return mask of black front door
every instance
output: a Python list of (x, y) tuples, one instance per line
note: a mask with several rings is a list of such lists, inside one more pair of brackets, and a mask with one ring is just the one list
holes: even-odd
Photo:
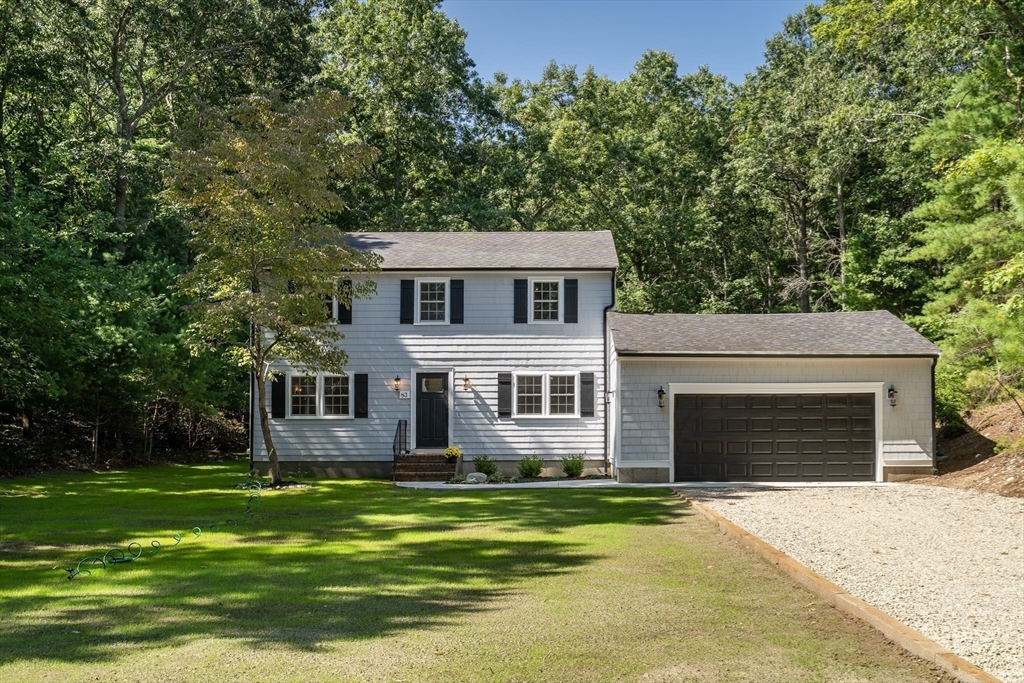
[(416, 448), (445, 448), (449, 445), (448, 440), (448, 373), (421, 373), (416, 375)]

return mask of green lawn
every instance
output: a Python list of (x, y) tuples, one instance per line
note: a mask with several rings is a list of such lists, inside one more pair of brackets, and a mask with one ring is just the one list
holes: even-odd
[(244, 525), (186, 537), (180, 545), (130, 564), (100, 569), (69, 582), (63, 569), (91, 551), (134, 541), (171, 543), (170, 534), (243, 513), (247, 494), (231, 487), (243, 479), (244, 463), (199, 466), (170, 466), (94, 475), (61, 475), (0, 482), (0, 681), (130, 680), (134, 681), (211, 680), (576, 681), (580, 680), (805, 681), (936, 681), (937, 675), (869, 630), (849, 620), (719, 533), (664, 490), (523, 490), (435, 492), (403, 490), (381, 481), (320, 480), (308, 488), (265, 493), (256, 515)]

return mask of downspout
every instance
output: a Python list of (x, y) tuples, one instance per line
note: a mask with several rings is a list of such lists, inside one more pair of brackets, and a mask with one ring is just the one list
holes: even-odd
[(931, 365), (931, 409), (932, 441), (931, 455), (932, 465), (932, 475), (937, 474), (937, 440), (936, 417), (936, 369), (938, 357), (933, 357)]
[(609, 311), (614, 310), (616, 303), (616, 269), (611, 270), (611, 296), (612, 302), (604, 308), (602, 325), (604, 361), (604, 394), (603, 398), (604, 432), (604, 468), (606, 476), (610, 476), (610, 443), (608, 385), (610, 374), (609, 362), (608, 331), (607, 315)]

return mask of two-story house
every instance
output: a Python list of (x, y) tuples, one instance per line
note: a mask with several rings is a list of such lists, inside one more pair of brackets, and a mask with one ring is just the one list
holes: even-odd
[[(350, 358), (344, 375), (307, 374), (286, 365), (268, 390), (271, 429), (283, 467), (332, 476), (392, 476), (396, 462), (413, 476), (442, 478), (429, 457), (457, 444), (464, 452), (463, 471), (472, 471), (471, 457), (486, 454), (510, 475), (523, 456), (536, 455), (556, 475), (561, 457), (583, 453), (588, 473), (612, 473), (621, 481), (884, 481), (930, 473), (933, 463), (935, 346), (887, 311), (754, 315), (651, 315), (614, 312), (617, 253), (610, 232), (361, 233), (345, 236), (352, 247), (376, 252), (383, 258), (375, 295), (344, 309), (330, 303)], [(266, 456), (260, 429), (252, 430), (253, 465), (266, 469)]]
[[(271, 429), (282, 466), (341, 476), (391, 476), (395, 450), (430, 453), (458, 444), (468, 459), (484, 453), (514, 472), (516, 461), (532, 453), (556, 468), (560, 457), (584, 453), (589, 471), (604, 471), (608, 457), (604, 394), (606, 358), (605, 312), (614, 302), (614, 276), (619, 262), (610, 232), (479, 233), (352, 233), (345, 237), (354, 248), (376, 251), (382, 258), (381, 272), (372, 276), (378, 290), (372, 298), (353, 300), (351, 310), (335, 310), (349, 358), (345, 376), (303, 375), (300, 368), (280, 366), (285, 374), (269, 388)], [(267, 459), (260, 430), (255, 429), (252, 444), (255, 464)]]

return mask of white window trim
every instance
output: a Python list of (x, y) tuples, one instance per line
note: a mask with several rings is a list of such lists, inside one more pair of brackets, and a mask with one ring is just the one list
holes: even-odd
[[(315, 403), (316, 415), (293, 415), (292, 410), (292, 399), (293, 395), (291, 389), (293, 377), (311, 377), (301, 372), (290, 372), (285, 374), (286, 380), (286, 418), (296, 420), (341, 420), (354, 419), (354, 386), (353, 375), (349, 373), (340, 374), (319, 372), (315, 374)], [(325, 414), (324, 376), (340, 376), (349, 378), (348, 386), (349, 412), (345, 415), (329, 415)]]
[[(423, 325), (427, 326), (446, 325), (450, 324), (451, 307), (450, 286), (450, 278), (415, 278), (414, 317), (414, 325)], [(445, 283), (445, 317), (444, 321), (423, 321), (420, 319), (421, 311), (421, 283)]]
[[(537, 277), (528, 279), (528, 324), (562, 324), (564, 320), (564, 307), (565, 295), (564, 278), (560, 277)], [(558, 282), (558, 320), (534, 320), (534, 282)]]
[[(512, 417), (520, 419), (580, 419), (580, 373), (576, 371), (542, 371), (520, 370), (512, 373), (513, 378), (512, 393)], [(574, 376), (574, 413), (551, 414), (550, 409), (550, 376)], [(533, 413), (519, 414), (518, 409), (518, 380), (520, 376), (542, 376), (542, 414)]]

